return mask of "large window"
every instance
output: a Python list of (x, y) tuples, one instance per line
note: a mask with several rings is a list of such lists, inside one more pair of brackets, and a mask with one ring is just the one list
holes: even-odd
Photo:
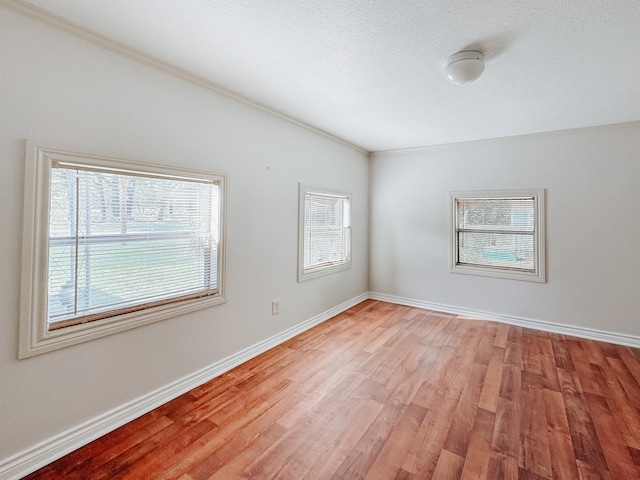
[(43, 149), (29, 146), (25, 195), (25, 224), (20, 356), (27, 356), (211, 305), (223, 301), (221, 292), (222, 254), (222, 207), (224, 176)]
[(452, 263), (451, 270), (455, 273), (462, 273), (543, 282), (545, 281), (544, 212), (544, 190), (515, 190), (513, 191), (485, 191), (455, 192), (451, 193), (452, 207)]
[(300, 185), (300, 207), (299, 258), (298, 281), (305, 280), (337, 271), (350, 268), (351, 258), (351, 199), (350, 195), (320, 190), (314, 188)]

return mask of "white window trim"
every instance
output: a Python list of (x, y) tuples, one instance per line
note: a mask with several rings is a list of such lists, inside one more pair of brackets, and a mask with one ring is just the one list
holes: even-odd
[[(450, 272), (455, 273), (536, 282), (542, 283), (546, 282), (545, 218), (545, 189), (518, 189), (516, 190), (467, 191), (450, 192), (450, 235), (451, 239), (450, 252)], [(534, 222), (534, 272), (519, 271), (472, 265), (458, 265), (458, 256), (457, 214), (456, 201), (463, 198), (485, 199), (517, 198), (520, 197), (533, 197), (535, 217)]]
[[(351, 269), (352, 257), (351, 249), (352, 245), (352, 233), (350, 236), (349, 260), (338, 264), (316, 268), (311, 271), (305, 272), (304, 265), (304, 228), (305, 206), (305, 198), (307, 194), (315, 194), (340, 197), (348, 199), (350, 204), (350, 210), (352, 206), (350, 194), (333, 191), (302, 184), (299, 184), (299, 229), (298, 252), (298, 282), (300, 282), (346, 270)], [(351, 211), (350, 218), (353, 218)]]
[[(39, 147), (27, 140), (26, 148), (22, 266), (20, 309), (19, 359), (25, 358), (116, 333), (224, 303), (225, 213), (225, 198), (226, 176), (222, 174), (156, 165), (93, 155), (89, 155)], [(213, 296), (173, 303), (83, 324), (53, 330), (49, 330), (47, 323), (48, 222), (51, 164), (55, 161), (70, 162), (119, 169), (124, 169), (189, 178), (213, 179), (219, 181), (221, 202), (220, 228), (221, 234), (218, 250), (218, 293)]]

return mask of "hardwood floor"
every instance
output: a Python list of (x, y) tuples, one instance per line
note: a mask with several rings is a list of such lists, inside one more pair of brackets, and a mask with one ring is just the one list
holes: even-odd
[(185, 480), (216, 479), (397, 479), (581, 479), (640, 479), (640, 350), (369, 300), (157, 409), (26, 477), (32, 479), (170, 478)]

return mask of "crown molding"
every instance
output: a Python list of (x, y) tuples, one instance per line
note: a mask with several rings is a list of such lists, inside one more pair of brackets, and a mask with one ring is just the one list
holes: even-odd
[(482, 138), (456, 142), (428, 145), (412, 147), (383, 150), (369, 151), (369, 158), (375, 158), (378, 156), (399, 155), (424, 152), (445, 149), (467, 145), (492, 143), (531, 138), (539, 138), (562, 135), (567, 135), (584, 132), (596, 132), (608, 129), (629, 128), (636, 128), (640, 127), (640, 121), (634, 120), (632, 121), (604, 124), (563, 129), (511, 135), (499, 137)]
[(156, 69), (197, 86), (227, 97), (273, 116), (353, 149), (368, 156), (369, 151), (323, 130), (301, 121), (219, 85), (209, 80), (156, 57), (88, 29), (82, 26), (50, 12), (20, 0), (0, 0), (0, 5), (14, 12), (64, 32), (100, 48), (148, 67)]

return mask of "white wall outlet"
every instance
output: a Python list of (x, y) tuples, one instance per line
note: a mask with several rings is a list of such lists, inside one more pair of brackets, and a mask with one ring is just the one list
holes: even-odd
[(278, 299), (276, 299), (272, 301), (272, 315), (276, 315), (279, 314), (280, 306), (280, 300)]

